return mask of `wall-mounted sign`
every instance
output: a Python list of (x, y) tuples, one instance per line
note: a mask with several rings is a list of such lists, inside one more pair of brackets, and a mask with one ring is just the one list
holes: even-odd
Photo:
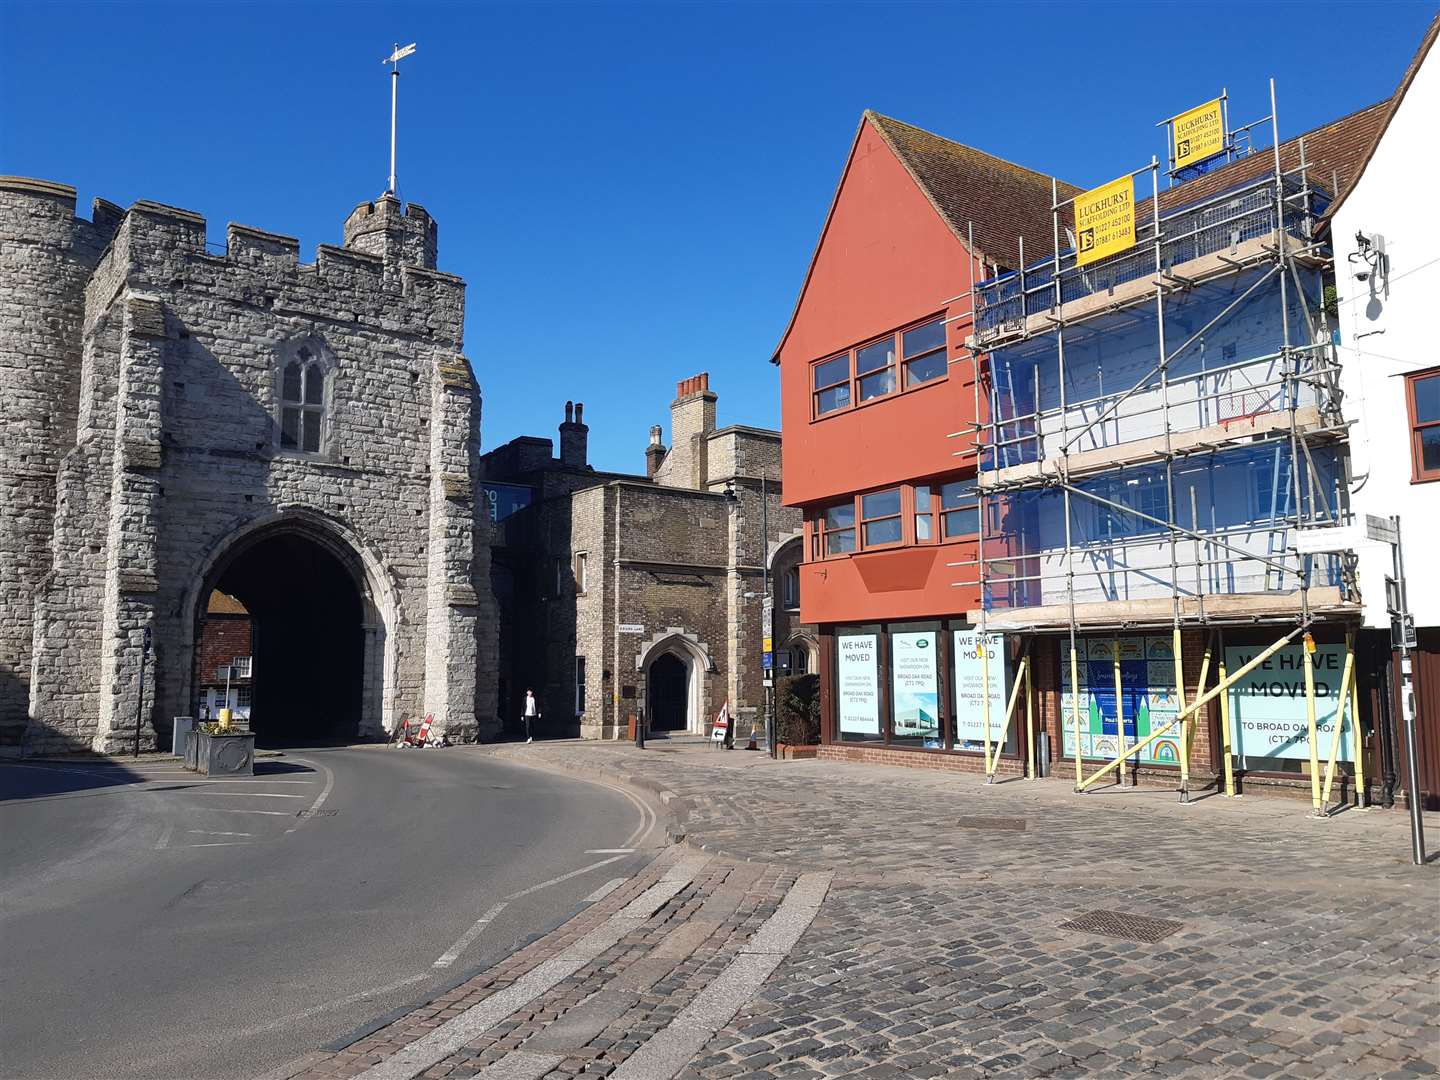
[(937, 636), (934, 632), (892, 633), (893, 735), (897, 737), (916, 737), (938, 746), (941, 734), (939, 721), (937, 667)]
[(1223, 152), (1225, 148), (1225, 129), (1222, 99), (1218, 98), (1176, 116), (1171, 120), (1173, 165), (1177, 169), (1193, 166)]
[(837, 694), (839, 730), (843, 734), (880, 735), (878, 684), (877, 636), (873, 634), (842, 634), (837, 636)]
[[(979, 631), (975, 629), (954, 631), (953, 652), (955, 674), (954, 681), (956, 709), (955, 724), (955, 739), (957, 747), (968, 749), (982, 749), (985, 741), (984, 704), (986, 683), (978, 645)], [(997, 741), (1004, 722), (1007, 678), (1005, 641), (1002, 633), (985, 634), (987, 655), (990, 741), (992, 745)]]
[[(1296, 642), (1278, 651), (1234, 684), (1228, 693), (1232, 752), (1240, 757), (1308, 760), (1310, 754), (1302, 646)], [(1341, 644), (1318, 644), (1312, 657), (1318, 740), (1317, 759), (1328, 760), (1346, 651)], [(1263, 651), (1264, 645), (1229, 647), (1225, 650), (1227, 669), (1233, 673)], [(1347, 720), (1343, 730), (1338, 759), (1353, 761), (1352, 727)]]
[(502, 521), (513, 513), (530, 505), (533, 497), (533, 489), (524, 485), (484, 482), (481, 486), (484, 493), (492, 522)]
[(1128, 175), (1082, 194), (1074, 200), (1077, 241), (1077, 266), (1083, 266), (1128, 249), (1135, 243), (1135, 217), (1133, 177)]
[(641, 624), (619, 624), (618, 631), (621, 634), (643, 634), (646, 628)]

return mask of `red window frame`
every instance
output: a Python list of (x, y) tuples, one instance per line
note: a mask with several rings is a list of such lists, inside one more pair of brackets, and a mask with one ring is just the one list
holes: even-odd
[[(945, 381), (948, 377), (948, 333), (945, 312), (940, 312), (922, 318), (883, 335), (869, 339), (842, 351), (811, 362), (809, 380), (813, 422)], [(934, 324), (939, 322), (941, 334), (939, 345), (931, 348), (916, 346), (912, 355), (905, 355), (906, 335)], [(863, 350), (888, 342), (890, 347), (889, 363), (864, 372), (858, 372), (859, 355)], [(913, 383), (909, 375), (912, 364), (932, 358), (938, 353), (945, 359), (941, 374)], [(848, 378), (830, 381), (818, 386), (816, 382), (818, 368), (842, 358), (848, 359)], [(862, 381), (871, 379), (887, 370), (891, 373), (891, 388), (862, 401), (860, 395)], [(820, 394), (847, 385), (847, 403), (822, 411), (820, 407)]]
[(1405, 375), (1405, 392), (1409, 425), (1412, 472), (1412, 482), (1418, 483), (1440, 481), (1440, 468), (1425, 469), (1423, 460), (1421, 432), (1440, 428), (1440, 420), (1419, 420), (1415, 392), (1417, 383), (1433, 378), (1440, 379), (1440, 366), (1422, 371)]
[[(945, 509), (942, 498), (943, 487), (953, 483), (975, 482), (976, 477), (970, 476), (957, 479), (934, 478), (863, 492), (820, 508), (808, 522), (810, 537), (810, 561), (846, 557), (871, 551), (973, 540), (978, 534), (978, 529), (965, 533), (948, 533), (944, 527), (947, 514), (970, 509), (971, 497), (978, 513), (979, 494), (977, 488), (963, 506)], [(867, 542), (867, 526), (898, 519), (901, 534), (899, 540), (876, 543)], [(897, 491), (900, 505), (895, 513), (879, 513), (866, 517), (865, 499)], [(827, 531), (825, 517), (828, 512), (840, 507), (850, 507), (851, 524)], [(828, 536), (838, 532), (852, 532), (852, 546), (849, 550), (830, 552)], [(918, 518), (929, 518), (929, 538), (921, 538)]]

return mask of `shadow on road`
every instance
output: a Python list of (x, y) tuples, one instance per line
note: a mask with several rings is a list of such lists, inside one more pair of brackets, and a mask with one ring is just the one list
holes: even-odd
[(0, 803), (112, 787), (144, 783), (147, 778), (126, 765), (114, 762), (77, 760), (73, 761), (8, 762), (0, 763)]

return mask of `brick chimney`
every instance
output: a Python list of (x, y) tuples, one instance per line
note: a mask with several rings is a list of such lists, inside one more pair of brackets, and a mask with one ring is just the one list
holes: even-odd
[(647, 476), (653, 480), (659, 467), (666, 454), (666, 449), (662, 442), (662, 429), (660, 425), (655, 425), (650, 428), (649, 443), (645, 452), (646, 468)]
[(665, 467), (656, 478), (660, 483), (670, 486), (704, 489), (706, 479), (706, 459), (707, 437), (716, 430), (716, 409), (717, 395), (709, 389), (709, 377), (707, 371), (677, 383), (677, 395), (671, 406), (671, 447), (665, 462)]
[(565, 407), (565, 421), (559, 426), (560, 460), (566, 466), (579, 469), (587, 467), (588, 447), (588, 427), (583, 421), (583, 403), (574, 403), (567, 401)]

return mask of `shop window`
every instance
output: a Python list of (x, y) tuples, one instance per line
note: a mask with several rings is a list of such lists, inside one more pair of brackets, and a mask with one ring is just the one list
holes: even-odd
[(937, 654), (938, 650), (938, 628), (930, 626), (912, 628), (896, 626), (889, 632), (891, 689), (890, 743), (936, 749), (942, 748)]
[(880, 636), (879, 627), (853, 627), (839, 630), (836, 635), (835, 700), (835, 715), (836, 731), (841, 741), (880, 741), (882, 737), (880, 710), (879, 650)]
[(904, 362), (904, 382), (906, 387), (917, 385), (934, 380), (945, 374), (947, 366), (944, 323), (943, 319), (938, 318), (902, 334)]
[(1411, 434), (1412, 460), (1412, 477), (1415, 482), (1440, 480), (1440, 370), (1432, 370), (1405, 377)]
[(862, 521), (863, 545), (865, 549), (897, 545), (902, 541), (901, 510), (901, 491), (898, 487), (862, 496), (860, 500)]
[(944, 535), (946, 539), (977, 535), (979, 528), (979, 503), (975, 479), (947, 483), (940, 488), (941, 507)]

